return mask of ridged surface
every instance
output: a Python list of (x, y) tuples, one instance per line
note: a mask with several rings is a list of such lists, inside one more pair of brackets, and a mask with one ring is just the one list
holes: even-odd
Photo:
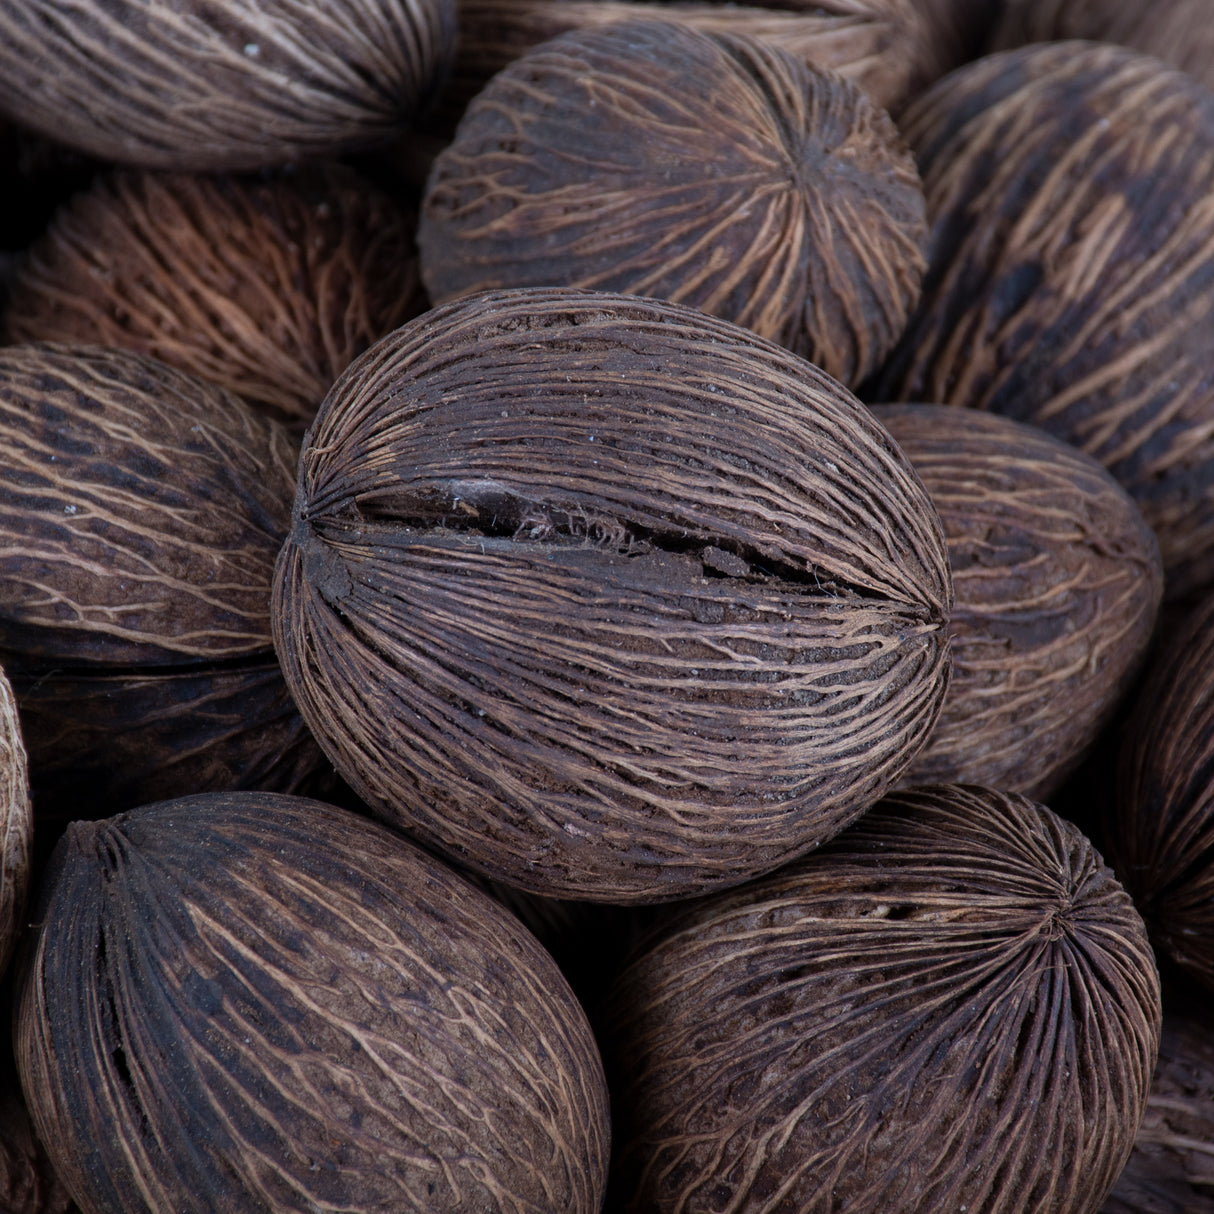
[(19, 265), (2, 333), (7, 342), (85, 342), (134, 350), (223, 386), (303, 430), (336, 376), (374, 341), (424, 309), (410, 219), (383, 194), (355, 175), (328, 170), (259, 182), (230, 177), (122, 172), (106, 175), (62, 207)]
[(1214, 598), (1207, 596), (1164, 636), (1151, 655), (1147, 677), (1137, 695), (1134, 710), (1126, 726), (1118, 762), (1116, 811), (1107, 846), (1113, 863), (1142, 912), (1156, 946), (1214, 990), (1214, 697), (1209, 696), (1214, 677)]
[(104, 822), (72, 826), (48, 873), (30, 965), (20, 993), (16, 1053), (33, 1120), (61, 1176), (86, 1214), (121, 1211), (306, 1211), (317, 1214), (412, 1210), (595, 1214), (601, 1203), (609, 1139), (606, 1087), (590, 1027), (555, 965), (516, 919), (451, 871), (383, 828), (314, 801), (249, 794), (167, 802)]
[(485, 288), (562, 285), (666, 298), (723, 317), (791, 348), (847, 384), (873, 371), (898, 337), (918, 295), (926, 230), (922, 191), (913, 163), (889, 117), (853, 85), (762, 42), (654, 22), (630, 22), (574, 31), (533, 49), (501, 71), (469, 107), (451, 144), (436, 159), (427, 184), (418, 234), (423, 280), (436, 303)]
[(7, 0), (0, 12), (0, 110), (47, 135), (104, 159), (153, 167), (209, 170), (250, 169), (323, 156), (388, 138), (414, 117), (454, 52), (455, 14), (451, 0), (229, 0), (221, 6), (209, 0), (185, 0), (171, 5), (148, 0)]
[(909, 109), (900, 125), (916, 154), (933, 220), (922, 298), (891, 361), (865, 392), (873, 400), (923, 400), (988, 409), (1040, 425), (1098, 459), (1134, 497), (1160, 540), (1170, 599), (1214, 581), (1214, 380), (1209, 371), (1209, 336), (1214, 317), (1214, 97), (1190, 78), (1150, 57), (1114, 46), (1069, 42), (990, 55), (947, 76)]
[(1214, 1214), (1214, 1041), (1211, 1037), (1207, 1005), (1203, 1002), (1165, 1007), (1158, 1060), (1144, 1116), (1129, 1160), (1101, 1214)]
[(0, 1071), (0, 1208), (7, 1214), (78, 1214), (67, 1191), (54, 1175), (45, 1152), (35, 1136), (20, 1088), (8, 1043), (10, 1034), (6, 1034), (3, 1049), (7, 1057)]
[(298, 447), (282, 427), (260, 418), (228, 392), (136, 354), (96, 347), (30, 345), (0, 348), (0, 649), (21, 655), (23, 664), (76, 662), (159, 663), (243, 658), (269, 650), (269, 592), (275, 556), (287, 530)]
[(1156, 56), (1188, 72), (1209, 88), (1214, 86), (1214, 22), (1208, 0), (1155, 0), (1149, 5), (1129, 4), (1121, 0), (1002, 0), (1001, 12), (991, 37), (991, 50), (1009, 49), (1031, 42), (1086, 39), (1120, 44)]
[[(33, 823), (29, 786), (27, 757), (13, 689), (4, 672), (0, 669), (0, 975), (6, 969), (23, 923), (31, 876), (31, 858)], [(5, 1190), (0, 1181), (0, 1197)]]
[(623, 973), (615, 992), (611, 1051), (621, 1087), (616, 1096), (619, 1195), (636, 1214), (787, 1214), (902, 1214), (969, 1209), (987, 1214), (1091, 1214), (1108, 1193), (1129, 1152), (1144, 1107), (1157, 1049), (1160, 1016), (1158, 976), (1141, 922), (1123, 889), (1077, 829), (1031, 801), (970, 786), (939, 786), (890, 795), (814, 856), (675, 917), (660, 941)]
[(1163, 589), (1158, 542), (1132, 500), (1100, 464), (1035, 427), (972, 410), (930, 405), (879, 405), (873, 413), (897, 441), (923, 481), (944, 526), (956, 598), (949, 626), (953, 673), (941, 717), (929, 741), (902, 778), (901, 784), (971, 782), (1046, 800), (1078, 764), (1134, 678), (1150, 639)]
[(541, 893), (618, 902), (677, 897), (770, 868), (840, 830), (895, 778), (934, 724), (947, 679), (945, 624), (952, 593), (938, 520), (907, 462), (853, 398), (805, 362), (741, 329), (669, 303), (592, 293), (540, 290), (491, 293), (437, 309), (377, 345), (347, 371), (322, 406), (301, 463), (293, 532), (280, 557), (275, 588), (275, 644), (292, 692), (311, 728), (345, 778), (372, 808), (485, 873)]

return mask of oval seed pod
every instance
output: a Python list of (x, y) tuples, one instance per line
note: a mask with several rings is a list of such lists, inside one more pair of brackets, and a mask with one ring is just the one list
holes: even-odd
[(275, 573), (275, 646), (296, 703), (340, 773), (372, 810), (482, 873), (543, 894), (596, 901), (657, 901), (744, 879), (811, 848), (861, 813), (897, 776), (931, 730), (945, 689), (950, 585), (944, 544), (930, 500), (897, 447), (847, 391), (802, 360), (738, 327), (662, 301), (581, 291), (524, 290), (478, 295), (435, 310), (385, 339), (349, 368), (323, 403), (301, 461), (293, 528)]
[(1214, 314), (1214, 97), (1191, 78), (1147, 56), (1115, 46), (1073, 42), (1032, 46), (979, 59), (942, 79), (907, 111), (900, 126), (915, 151), (933, 219), (923, 296), (888, 364), (864, 393), (873, 400), (924, 400), (986, 409), (1039, 425), (1102, 462), (1135, 499), (1160, 541), (1169, 599), (1185, 596), (1214, 579), (1214, 383), (1208, 371), (1209, 330)]
[(956, 596), (949, 626), (953, 673), (939, 723), (901, 783), (977, 783), (1046, 800), (1076, 767), (1110, 717), (1138, 669), (1153, 631), (1163, 583), (1157, 540), (1131, 498), (1099, 463), (1041, 430), (1003, 417), (952, 406), (873, 405), (874, 414), (900, 445), (922, 479), (943, 524)]
[(106, 160), (152, 167), (213, 171), (260, 168), (327, 156), (388, 139), (415, 117), (448, 65), (454, 49), (455, 11), (449, 0), (230, 0), (220, 8), (204, 0), (186, 0), (168, 7), (145, 0), (9, 0), (0, 11), (0, 111), (46, 135)]
[(27, 758), (13, 689), (4, 671), (0, 669), (0, 975), (7, 968), (21, 927), (30, 882), (33, 823), (29, 790)]
[(423, 281), (436, 304), (480, 289), (560, 285), (665, 298), (720, 316), (789, 347), (846, 384), (873, 371), (896, 340), (918, 295), (926, 230), (922, 192), (914, 164), (890, 118), (852, 84), (759, 41), (653, 22), (628, 22), (571, 32), (532, 49), (498, 74), (468, 109), (451, 144), (433, 162), (417, 230)]
[(337, 374), (370, 344), (424, 309), (410, 219), (386, 196), (352, 173), (330, 169), (261, 181), (215, 176), (121, 172), (105, 175), (62, 207), (19, 265), (2, 331), (8, 342), (47, 341), (96, 344), (134, 350), (225, 387), (302, 431)]
[(605, 1050), (621, 1081), (615, 1091), (618, 1208), (638, 1214), (704, 1214), (732, 1208), (754, 1214), (890, 1214), (967, 1209), (992, 1214), (1089, 1214), (1099, 1208), (1127, 1158), (1144, 1108), (1158, 1043), (1160, 1008), (1158, 976), (1142, 923), (1126, 893), (1078, 829), (1026, 798), (968, 786), (936, 786), (891, 794), (821, 850), (762, 879), (673, 915), (657, 941), (622, 973), (613, 992)]
[(58, 1171), (85, 1214), (172, 1209), (187, 1214), (223, 1210), (464, 1211), (597, 1214), (602, 1202), (609, 1142), (607, 1096), (598, 1050), (584, 1014), (552, 961), (516, 918), (445, 866), (383, 828), (317, 801), (249, 793), (182, 798), (68, 829), (47, 872), (29, 964), (19, 995), (16, 1056), (32, 1117)]

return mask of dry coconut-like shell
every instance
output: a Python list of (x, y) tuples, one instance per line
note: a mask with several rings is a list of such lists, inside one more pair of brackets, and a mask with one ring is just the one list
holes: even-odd
[(1154, 0), (1149, 5), (1127, 4), (1120, 0), (1001, 0), (997, 21), (990, 36), (989, 50), (1011, 49), (1027, 43), (1081, 39), (1116, 43), (1156, 56), (1189, 73), (1208, 88), (1214, 87), (1214, 27), (1208, 0)]
[(0, 1208), (7, 1214), (78, 1214), (67, 1191), (54, 1173), (45, 1151), (34, 1132), (20, 1087), (10, 1048), (11, 1028), (6, 1022), (6, 1032), (1, 1047), (5, 1055), (0, 1065)]
[(262, 181), (233, 177), (124, 171), (105, 175), (58, 210), (46, 231), (21, 260), (1, 331), (7, 342), (49, 341), (98, 344), (134, 350), (221, 385), (302, 431), (336, 376), (373, 342), (424, 309), (410, 218), (381, 192), (350, 172), (328, 169)]
[(939, 405), (873, 405), (874, 415), (900, 445), (924, 483), (940, 517), (947, 543), (956, 599), (949, 623), (953, 675), (938, 725), (903, 777), (901, 783), (977, 783), (1046, 800), (1081, 762), (1133, 680), (1151, 637), (1162, 592), (1162, 571), (1157, 541), (1133, 501), (1101, 464), (1036, 427), (978, 411)]
[(735, 891), (716, 895), (671, 918), (657, 941), (622, 973), (613, 992), (605, 1046), (609, 1075), (615, 1070), (618, 1209), (639, 1214), (704, 1214), (730, 1209), (756, 1214), (905, 1214), (966, 1209), (990, 1214), (1089, 1214), (1098, 1209), (1126, 1161), (1145, 1105), (1158, 1043), (1161, 995), (1153, 956), (1131, 900), (1076, 827), (1023, 797), (970, 786), (938, 786), (892, 794), (815, 854)]
[[(4, 972), (12, 955), (22, 924), (30, 884), (33, 824), (29, 787), (27, 759), (16, 702), (10, 682), (0, 669), (0, 975)], [(4, 1191), (0, 1184), (0, 1198)]]
[(627, 22), (570, 32), (534, 48), (500, 72), (468, 108), (451, 144), (435, 158), (423, 200), (418, 235), (423, 282), (436, 304), (480, 289), (559, 285), (664, 298), (712, 313), (789, 347), (846, 384), (871, 373), (895, 342), (918, 295), (926, 227), (921, 188), (913, 161), (891, 120), (854, 85), (755, 39), (710, 34), (659, 22)]
[[(296, 772), (276, 751), (284, 736), (282, 677), (275, 670), (270, 614), (273, 563), (288, 528), (298, 445), (282, 426), (257, 414), (229, 392), (138, 354), (92, 346), (26, 345), (0, 348), (0, 657), (19, 696), (38, 815), (97, 816), (116, 809), (112, 799), (121, 792), (141, 803), (137, 772), (170, 766), (187, 778), (176, 793), (228, 787), (226, 772)], [(113, 739), (107, 764), (104, 743), (89, 741), (89, 761), (78, 768), (70, 722), (84, 723), (84, 742), (107, 728)], [(273, 716), (232, 728), (233, 713), (272, 709)], [(320, 772), (327, 766), (312, 742), (310, 767)], [(50, 792), (63, 783), (81, 794), (60, 798)], [(294, 713), (286, 735), (306, 734)]]
[(416, 117), (449, 64), (454, 48), (456, 21), (453, 0), (228, 0), (221, 7), (207, 0), (183, 0), (170, 6), (141, 0), (7, 0), (0, 12), (0, 111), (42, 133), (105, 160), (151, 167), (213, 171), (260, 168), (326, 156), (387, 140)]
[(923, 295), (896, 350), (865, 393), (872, 400), (923, 400), (985, 409), (1039, 425), (1102, 462), (1132, 495), (1160, 541), (1168, 598), (1179, 598), (1214, 580), (1214, 381), (1209, 372), (1209, 336), (1214, 317), (1214, 94), (1153, 57), (1111, 45), (1070, 42), (1038, 45), (985, 57), (946, 76), (909, 108), (900, 123), (923, 175), (932, 225)]
[(1146, 674), (1125, 727), (1117, 763), (1115, 811), (1106, 846), (1116, 870), (1141, 910), (1156, 947), (1207, 986), (1214, 990), (1214, 796), (1209, 778), (1214, 759), (1214, 615), (1214, 596), (1207, 595), (1162, 637), (1151, 654)]
[(946, 685), (951, 590), (943, 539), (929, 499), (898, 447), (846, 391), (805, 361), (739, 327), (667, 302), (591, 292), (534, 289), (482, 294), (438, 308), (385, 339), (349, 368), (322, 405), (301, 460), (292, 532), (278, 560), (274, 615), (276, 649), (299, 709), (343, 777), (374, 812), (485, 875), (546, 895), (607, 902), (659, 901), (742, 880), (808, 850), (853, 820), (895, 780), (934, 725)]
[(315, 1210), (597, 1214), (602, 1203), (610, 1138), (607, 1093), (596, 1043), (585, 1016), (555, 964), (515, 917), (444, 865), (383, 827), (316, 801), (248, 793), (181, 798), (68, 829), (48, 869), (18, 1006), (17, 1060), (32, 1119), (57, 1171), (84, 1212)]

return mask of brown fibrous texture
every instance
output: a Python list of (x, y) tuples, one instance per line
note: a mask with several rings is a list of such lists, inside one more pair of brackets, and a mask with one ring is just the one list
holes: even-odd
[(301, 460), (292, 533), (278, 560), (274, 616), (276, 650), (303, 716), (345, 779), (372, 809), (481, 872), (545, 895), (624, 903), (679, 897), (771, 868), (841, 829), (890, 785), (932, 728), (946, 687), (950, 584), (940, 523), (909, 464), (863, 406), (808, 363), (736, 326), (664, 301), (568, 290), (514, 290), (477, 296), (438, 308), (380, 343), (349, 368), (322, 405)]
[[(0, 1073), (0, 1209), (10, 1214), (76, 1214), (67, 1191), (54, 1173), (44, 1150), (34, 1133), (11, 1059)], [(3, 1047), (10, 1054), (7, 1038)]]
[(657, 943), (625, 969), (613, 993), (606, 1050), (609, 1076), (619, 1072), (615, 1100), (620, 1208), (647, 1214), (784, 1214), (888, 1214), (969, 1209), (990, 1214), (1091, 1214), (1108, 1194), (1131, 1149), (1155, 1063), (1161, 1014), (1158, 975), (1141, 921), (1125, 892), (1078, 829), (1028, 799), (971, 786), (934, 786), (890, 795), (819, 852), (739, 890), (715, 896), (674, 917)]
[[(0, 669), (0, 975), (6, 969), (21, 928), (30, 883), (33, 822), (29, 790), (28, 766), (21, 725), (13, 689), (4, 671)], [(0, 1184), (0, 1197), (5, 1192)]]
[(584, 1014), (552, 960), (513, 916), (445, 866), (379, 826), (316, 801), (248, 793), (184, 798), (69, 829), (51, 862), (18, 1005), (17, 1060), (32, 1119), (61, 1177), (86, 1214), (122, 1211), (308, 1210), (347, 1214), (403, 1210), (597, 1214), (602, 1201), (609, 1144), (607, 1094), (597, 1047)]
[(220, 6), (205, 0), (186, 0), (170, 5), (148, 0), (10, 0), (0, 14), (0, 110), (36, 130), (106, 160), (152, 167), (211, 171), (260, 168), (325, 156), (387, 139), (416, 116), (446, 69), (454, 50), (455, 14), (451, 0), (232, 0)]
[(1184, 1001), (1173, 1007), (1166, 994), (1158, 1060), (1144, 1115), (1131, 1156), (1101, 1214), (1214, 1214), (1214, 1046), (1207, 1005)]
[(20, 262), (3, 322), (4, 341), (90, 343), (134, 350), (221, 385), (302, 431), (336, 376), (370, 344), (424, 309), (410, 217), (378, 190), (351, 173), (328, 169), (262, 181), (232, 177), (126, 171), (103, 176), (57, 211), (48, 229)]
[(661, 22), (627, 22), (570, 32), (534, 48), (502, 70), (468, 108), (452, 142), (436, 159), (426, 186), (418, 234), (423, 280), (435, 303), (487, 288), (560, 285), (665, 298), (723, 317), (791, 348), (846, 384), (873, 372), (898, 337), (918, 295), (926, 230), (923, 195), (913, 161), (888, 115), (852, 84), (753, 38), (713, 35)]
[(1189, 77), (1149, 56), (1106, 44), (1066, 42), (989, 55), (950, 74), (909, 108), (900, 126), (917, 156), (933, 221), (922, 298), (885, 370), (864, 391), (870, 400), (929, 400), (990, 410), (1040, 425), (1101, 461), (1133, 496), (1160, 540), (1169, 599), (1190, 593), (1214, 579), (1214, 385), (1209, 372), (1209, 333), (1214, 314), (1214, 97)]
[(932, 736), (902, 778), (902, 783), (976, 783), (1047, 800), (1079, 763), (1110, 718), (1137, 672), (1155, 625), (1163, 581), (1158, 544), (1137, 506), (1101, 464), (1038, 428), (974, 410), (932, 405), (874, 405), (876, 419), (891, 433), (921, 477), (944, 526), (956, 598), (949, 626), (953, 670), (948, 695)]
[(1205, 596), (1155, 648), (1125, 729), (1118, 759), (1115, 814), (1106, 845), (1112, 862), (1141, 910), (1156, 946), (1208, 987), (1214, 989), (1214, 696), (1214, 597)]
[(1154, 0), (1150, 5), (1128, 4), (1120, 0), (1004, 0), (990, 39), (990, 50), (1010, 49), (1027, 43), (1076, 39), (1086, 39), (1120, 44), (1156, 56), (1189, 73), (1208, 88), (1214, 87), (1214, 27), (1208, 0)]

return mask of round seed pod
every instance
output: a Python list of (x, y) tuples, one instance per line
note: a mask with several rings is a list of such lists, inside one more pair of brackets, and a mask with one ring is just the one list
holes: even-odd
[(538, 288), (480, 295), (439, 308), (385, 339), (349, 368), (323, 403), (301, 460), (292, 531), (280, 555), (275, 584), (274, 640), (290, 689), (312, 730), (345, 779), (371, 809), (477, 871), (541, 894), (603, 902), (652, 902), (738, 881), (810, 849), (861, 813), (899, 774), (934, 725), (946, 684), (950, 580), (938, 518), (909, 464), (864, 407), (811, 365), (733, 325), (660, 300)]
[(1214, 87), (1214, 29), (1207, 0), (1158, 0), (1149, 6), (1127, 4), (1114, 0), (1003, 0), (990, 40), (991, 50), (1011, 49), (1033, 42), (1087, 39), (1120, 44), (1158, 57), (1189, 73), (1208, 88)]
[(1146, 55), (1110, 45), (1071, 42), (1027, 47), (977, 60), (940, 81), (905, 112), (901, 127), (917, 157), (933, 219), (922, 299), (889, 363), (864, 393), (873, 400), (924, 400), (977, 407), (1039, 425), (1098, 459), (1133, 496), (1159, 538), (1167, 580), (1165, 595), (1179, 598), (1214, 579), (1214, 381), (1208, 371), (1209, 330), (1214, 318), (1214, 97), (1186, 75)]
[(0, 13), (0, 111), (35, 130), (106, 160), (159, 168), (213, 171), (259, 168), (325, 156), (386, 140), (415, 117), (446, 68), (454, 51), (455, 17), (452, 0), (233, 0), (219, 7), (204, 0), (184, 0), (169, 7), (145, 0), (10, 0)]
[(606, 1085), (590, 1025), (551, 959), (512, 915), (449, 869), (382, 827), (315, 801), (248, 793), (182, 798), (68, 829), (48, 870), (18, 1009), (17, 1060), (32, 1119), (60, 1175), (85, 1214), (124, 1211), (304, 1210), (553, 1211), (596, 1214), (602, 1203), (609, 1139)]
[(5, 1057), (0, 1069), (0, 1207), (8, 1214), (78, 1214), (67, 1191), (55, 1175), (44, 1150), (34, 1134), (11, 1055), (11, 1032), (5, 1035), (3, 1049)]
[(903, 776), (902, 783), (977, 783), (1045, 800), (1065, 781), (1104, 727), (1135, 676), (1152, 635), (1163, 587), (1158, 542), (1131, 498), (1098, 462), (1038, 429), (1004, 417), (956, 407), (908, 404), (873, 406), (876, 417), (901, 446), (925, 484), (944, 527), (956, 594), (949, 625), (953, 675), (940, 719), (930, 739)]
[(62, 207), (19, 266), (3, 325), (4, 341), (90, 343), (134, 350), (221, 385), (302, 431), (338, 373), (370, 344), (424, 309), (410, 219), (386, 196), (351, 173), (328, 170), (259, 182), (230, 177), (126, 171), (106, 175)]
[[(98, 816), (114, 811), (119, 794), (141, 801), (138, 771), (152, 774), (168, 763), (187, 781), (174, 792), (207, 790), (219, 772), (283, 772), (277, 748), (286, 736), (307, 735), (296, 715), (284, 730), (282, 677), (275, 672), (269, 615), (274, 559), (288, 529), (297, 445), (283, 427), (258, 415), (228, 392), (137, 354), (94, 347), (30, 345), (0, 348), (0, 567), (0, 657), (18, 691), (29, 754), (37, 757), (30, 774), (39, 816)], [(70, 724), (90, 721), (81, 745), (103, 760), (78, 763)], [(233, 728), (233, 714), (271, 709), (268, 718), (244, 717), (244, 729)], [(314, 743), (300, 741), (310, 752), (313, 772), (328, 767)], [(98, 730), (112, 735), (108, 760)], [(83, 795), (55, 797), (56, 785)]]
[(1214, 989), (1214, 799), (1209, 784), (1214, 755), (1214, 708), (1209, 691), (1214, 682), (1214, 598), (1207, 596), (1159, 640), (1125, 728), (1118, 760), (1115, 813), (1106, 845), (1110, 858), (1141, 911), (1156, 947), (1203, 983)]
[(791, 1210), (894, 1214), (931, 1210), (982, 1210), (986, 1214), (1091, 1214), (1109, 1192), (1131, 1149), (1155, 1063), (1160, 1019), (1159, 981), (1143, 926), (1128, 896), (1078, 829), (1029, 799), (970, 786), (934, 786), (890, 795), (819, 852), (738, 890), (716, 895), (671, 918), (659, 940), (623, 972), (612, 994), (607, 1059), (620, 1073), (615, 1102), (620, 1209), (655, 1214), (739, 1210), (762, 1214)]
[(576, 30), (534, 48), (499, 73), (469, 107), (451, 144), (434, 161), (423, 201), (418, 236), (423, 282), (435, 303), (487, 288), (562, 285), (665, 298), (729, 319), (800, 353), (846, 384), (873, 371), (898, 337), (918, 294), (926, 224), (916, 168), (891, 120), (854, 85), (761, 42), (654, 22), (626, 22), (598, 29)]
[[(0, 975), (6, 969), (20, 930), (29, 886), (33, 825), (28, 783), (28, 764), (16, 702), (11, 685), (4, 671), (0, 669)], [(0, 1197), (5, 1191), (0, 1180)]]

